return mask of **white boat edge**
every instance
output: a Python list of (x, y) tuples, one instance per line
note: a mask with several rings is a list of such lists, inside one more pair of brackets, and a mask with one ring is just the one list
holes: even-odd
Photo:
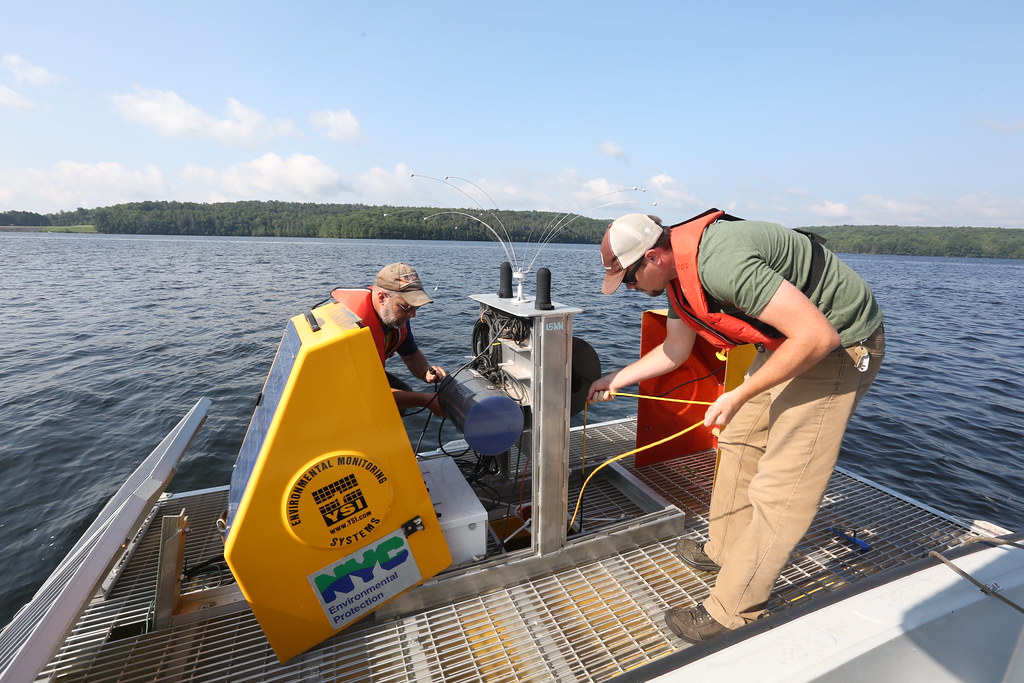
[(929, 558), (909, 566), (876, 575), (825, 602), (795, 607), (761, 624), (751, 625), (708, 646), (687, 649), (644, 666), (642, 679), (665, 683), (728, 675), (728, 680), (787, 681), (1002, 681), (1024, 681), (1024, 601), (1024, 534), (1014, 534), (1005, 540), (1018, 543), (992, 546), (984, 541), (946, 553), (947, 559), (977, 582), (1014, 604), (1002, 604), (938, 559)]

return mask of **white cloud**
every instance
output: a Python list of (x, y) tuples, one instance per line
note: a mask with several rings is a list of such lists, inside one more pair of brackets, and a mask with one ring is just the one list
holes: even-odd
[[(549, 202), (554, 194), (564, 197), (562, 193), (553, 193), (552, 179), (532, 177), (528, 183), (520, 183), (506, 178), (494, 180), (484, 178), (466, 179), (460, 177), (413, 173), (407, 164), (398, 162), (392, 170), (380, 167), (374, 167), (358, 174), (355, 191), (363, 202), (375, 204), (410, 205), (430, 205), (490, 210), (495, 208), (502, 209), (539, 208), (551, 211)], [(566, 200), (560, 199), (558, 205), (564, 208)]]
[(647, 207), (651, 199), (644, 188), (639, 186), (626, 186), (614, 183), (605, 178), (596, 178), (582, 181), (575, 172), (571, 173), (562, 172), (557, 184), (551, 184), (550, 188), (565, 196), (571, 197), (571, 206), (560, 207), (558, 194), (548, 199), (548, 206), (558, 207), (553, 210), (570, 211), (590, 217), (605, 217), (632, 212), (640, 212), (649, 213)]
[[(692, 195), (686, 185), (670, 176), (664, 173), (650, 177), (647, 182), (648, 191), (652, 194), (652, 201), (667, 211), (674, 210), (689, 214), (695, 209), (709, 208), (703, 202)], [(673, 219), (667, 218), (670, 222)]]
[(323, 131), (328, 137), (334, 140), (349, 142), (358, 141), (361, 137), (361, 131), (359, 121), (348, 109), (333, 111), (324, 110), (313, 112), (310, 117), (311, 124), (316, 128)]
[(795, 226), (829, 224), (873, 225), (938, 226), (1014, 227), (1024, 227), (1024, 197), (1007, 197), (977, 192), (956, 197), (940, 197), (917, 195), (900, 198), (871, 194), (867, 194), (841, 201), (818, 200), (806, 206), (788, 206), (783, 212), (790, 216), (789, 223)]
[[(18, 209), (45, 213), (143, 200), (230, 201), (251, 199), (314, 202), (358, 202), (406, 206), (476, 207), (471, 199), (450, 185), (456, 185), (485, 209), (528, 209), (582, 214), (591, 218), (608, 219), (629, 212), (660, 214), (667, 222), (677, 222), (711, 205), (692, 196), (687, 185), (666, 174), (655, 174), (636, 190), (603, 177), (584, 177), (577, 169), (565, 168), (546, 174), (506, 170), (489, 177), (474, 177), (471, 182), (450, 175), (448, 184), (426, 176), (414, 176), (406, 163), (370, 168), (345, 180), (341, 173), (314, 156), (266, 154), (225, 168), (196, 164), (169, 170), (150, 165), (130, 169), (117, 162), (84, 163), (64, 160), (46, 169), (0, 168), (0, 210)], [(895, 197), (873, 194), (820, 198), (803, 191), (764, 197), (755, 190), (744, 191), (734, 203), (711, 202), (735, 214), (753, 219), (776, 220), (792, 227), (811, 225), (844, 224), (950, 225), (1024, 227), (1024, 197), (974, 193), (945, 197), (916, 195)]]
[(115, 162), (85, 163), (62, 161), (47, 169), (0, 169), (0, 207), (46, 213), (83, 207), (90, 208), (134, 201), (153, 200), (201, 201), (270, 200), (322, 202), (340, 201), (339, 194), (346, 189), (338, 173), (313, 156), (296, 154), (283, 158), (275, 154), (266, 154), (249, 162), (220, 169), (191, 164), (179, 172), (166, 175), (152, 164), (133, 171)]
[(617, 184), (605, 178), (582, 179), (577, 169), (563, 168), (556, 173), (543, 175), (529, 172), (508, 172), (502, 177), (464, 179), (453, 176), (434, 177), (429, 174), (411, 174), (407, 164), (398, 163), (393, 170), (377, 167), (357, 175), (356, 190), (362, 202), (399, 205), (431, 205), (479, 209), (534, 210), (562, 213), (580, 213), (592, 218), (604, 218), (633, 211), (651, 212), (651, 193), (642, 187)]
[(855, 201), (854, 224), (893, 224), (900, 225), (1002, 227), (1024, 227), (1024, 196), (1012, 197), (999, 196), (986, 193), (972, 193), (954, 197), (931, 197), (915, 195), (902, 200), (874, 195), (864, 195)]
[(17, 92), (9, 87), (4, 85), (0, 85), (0, 107), (4, 107), (12, 109), (28, 110), (34, 108), (33, 103), (21, 94)]
[(824, 200), (811, 205), (807, 207), (808, 211), (816, 216), (821, 216), (827, 219), (832, 220), (842, 219), (850, 215), (849, 207), (844, 203)]
[(982, 125), (999, 133), (1010, 134), (1014, 134), (1024, 132), (1024, 119), (1017, 118), (1006, 121), (998, 121), (986, 118), (982, 120)]
[(1001, 226), (1006, 227), (1024, 227), (1024, 197), (1006, 198), (984, 193), (972, 193), (954, 199), (950, 205), (949, 214), (958, 219), (951, 225), (973, 225), (969, 222), (963, 222), (967, 216), (973, 216), (976, 224)]
[(90, 208), (124, 202), (157, 199), (167, 197), (167, 187), (162, 173), (156, 166), (148, 165), (138, 170), (131, 170), (115, 162), (83, 163), (64, 160), (47, 169), (20, 169), (16, 171), (0, 170), (0, 206), (46, 213), (83, 207)]
[(235, 165), (222, 170), (194, 164), (187, 165), (182, 173), (183, 182), (190, 188), (189, 193), (202, 195), (204, 201), (215, 201), (249, 199), (273, 199), (289, 201), (314, 201), (319, 202), (336, 201), (338, 193), (345, 189), (339, 174), (314, 156), (297, 154), (284, 158), (276, 154), (266, 154), (249, 162)]
[(152, 128), (161, 136), (179, 138), (212, 139), (231, 147), (254, 148), (278, 137), (299, 135), (293, 123), (288, 120), (274, 120), (232, 98), (227, 99), (227, 117), (219, 119), (209, 115), (173, 92), (147, 89), (137, 86), (135, 94), (123, 94), (112, 96), (112, 100), (119, 112), (126, 120)]
[[(412, 204), (418, 201), (429, 203), (432, 191), (440, 187), (444, 189), (442, 194), (458, 194), (453, 190), (424, 178), (415, 178), (409, 166), (404, 163), (397, 163), (392, 171), (379, 167), (374, 167), (358, 174), (354, 190), (361, 198), (369, 203), (392, 204)], [(458, 202), (449, 197), (448, 206), (459, 206)]]
[(36, 86), (49, 85), (62, 79), (44, 68), (33, 65), (27, 62), (19, 56), (14, 54), (9, 54), (0, 59), (0, 64), (12, 73), (17, 83), (25, 83)]
[(606, 141), (601, 143), (598, 147), (599, 152), (603, 155), (620, 161), (627, 161), (625, 153), (622, 147), (615, 143), (610, 141)]

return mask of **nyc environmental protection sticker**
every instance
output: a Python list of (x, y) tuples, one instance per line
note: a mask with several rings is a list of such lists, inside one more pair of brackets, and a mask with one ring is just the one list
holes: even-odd
[(307, 577), (331, 626), (337, 630), (367, 614), (408, 588), (417, 584), (421, 579), (420, 572), (403, 530), (399, 529)]
[(323, 548), (355, 549), (371, 539), (391, 508), (394, 492), (386, 471), (377, 460), (360, 453), (343, 451), (332, 453), (310, 463), (295, 475), (286, 493), (283, 511), (287, 528), (298, 540), (313, 546)]

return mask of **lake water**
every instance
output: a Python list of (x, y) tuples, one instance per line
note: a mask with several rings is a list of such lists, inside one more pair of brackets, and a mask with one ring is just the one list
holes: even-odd
[[(178, 491), (225, 484), (287, 319), (322, 301), (333, 287), (364, 287), (383, 264), (399, 260), (414, 263), (435, 300), (414, 321), (415, 336), (431, 361), (453, 370), (467, 360), (478, 306), (467, 295), (496, 292), (503, 249), (494, 243), (0, 233), (0, 569), (5, 580), (0, 588), (0, 624), (5, 624), (52, 570), (118, 486), (201, 395), (212, 399), (210, 415), (169, 489)], [(1024, 529), (1024, 361), (1024, 261), (852, 255), (843, 257), (872, 285), (886, 314), (888, 354), (882, 373), (851, 423), (840, 464), (882, 484), (957, 516), (992, 521), (1016, 531)], [(596, 245), (551, 245), (545, 247), (535, 265), (551, 268), (553, 300), (585, 309), (574, 318), (574, 332), (594, 347), (607, 371), (637, 358), (640, 312), (665, 305), (638, 293), (599, 294), (602, 273)], [(439, 443), (437, 424), (416, 416), (407, 420), (411, 440), (427, 450)], [(634, 399), (621, 399), (589, 409), (590, 422), (636, 414)], [(530, 258), (535, 246), (515, 245)], [(456, 438), (446, 425), (440, 439)], [(396, 358), (388, 369), (405, 369)]]

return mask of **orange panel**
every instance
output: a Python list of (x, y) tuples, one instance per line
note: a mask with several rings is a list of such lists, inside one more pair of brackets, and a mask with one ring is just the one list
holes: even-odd
[[(726, 363), (716, 356), (717, 349), (698, 336), (689, 360), (674, 371), (640, 383), (639, 395), (712, 402), (722, 394)], [(637, 448), (649, 444), (669, 436), (703, 419), (707, 406), (646, 399), (638, 399)], [(635, 455), (635, 465), (641, 466), (717, 447), (717, 440), (706, 427), (702, 426), (675, 439)], [(643, 312), (641, 327), (641, 355), (663, 343), (666, 333), (667, 310)]]

